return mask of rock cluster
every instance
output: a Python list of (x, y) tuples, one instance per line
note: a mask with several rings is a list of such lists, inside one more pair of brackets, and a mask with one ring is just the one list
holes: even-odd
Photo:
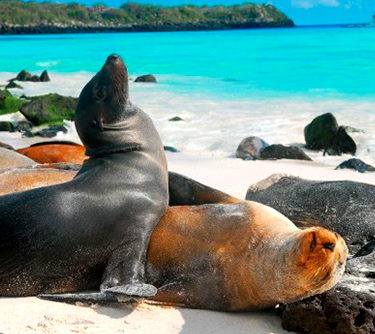
[(266, 160), (285, 159), (307, 160), (311, 161), (312, 159), (300, 148), (296, 146), (286, 146), (279, 144), (270, 145), (263, 140), (262, 138), (254, 136), (249, 137), (241, 141), (236, 151), (236, 157), (245, 160), (251, 160), (262, 159)]

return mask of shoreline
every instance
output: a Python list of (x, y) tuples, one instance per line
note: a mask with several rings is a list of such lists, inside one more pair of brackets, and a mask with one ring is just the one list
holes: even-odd
[(174, 23), (173, 22), (158, 24), (139, 24), (119, 25), (115, 26), (111, 25), (73, 25), (69, 26), (63, 25), (49, 25), (45, 24), (35, 25), (0, 25), (0, 35), (30, 35), (53, 34), (62, 34), (105, 33), (126, 33), (149, 32), (162, 32), (185, 31), (206, 31), (229, 30), (254, 29), (287, 28), (291, 28), (295, 27), (294, 23), (290, 20), (284, 20), (286, 21), (272, 22), (252, 22), (254, 21), (244, 22), (214, 21), (208, 22), (196, 22)]

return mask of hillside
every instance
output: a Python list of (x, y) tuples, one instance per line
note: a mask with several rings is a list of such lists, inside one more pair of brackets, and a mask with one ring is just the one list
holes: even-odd
[(289, 27), (294, 26), (293, 22), (272, 5), (260, 5), (249, 3), (227, 7), (223, 6), (208, 7), (204, 6), (200, 7), (191, 5), (176, 7), (166, 7), (128, 3), (124, 4), (119, 8), (108, 7), (101, 5), (90, 7), (74, 3), (69, 4), (59, 3), (39, 3), (15, 1), (0, 1), (0, 34), (27, 34), (50, 33), (99, 32), (117, 31), (121, 32), (144, 31), (204, 30), (231, 29), (269, 27)]

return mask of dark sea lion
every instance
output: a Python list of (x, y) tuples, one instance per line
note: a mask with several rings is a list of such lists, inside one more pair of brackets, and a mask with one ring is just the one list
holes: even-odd
[(84, 160), (88, 158), (85, 153), (85, 149), (82, 145), (70, 142), (57, 142), (48, 142), (38, 143), (25, 148), (17, 149), (16, 151), (26, 156), (40, 164), (61, 162), (82, 164)]
[(111, 55), (103, 67), (83, 89), (80, 96), (75, 117), (76, 129), (90, 157), (85, 163), (73, 181), (0, 197), (0, 296), (25, 296), (43, 293), (59, 293), (91, 289), (99, 286), (103, 294), (115, 293), (145, 297), (156, 294), (156, 288), (144, 282), (147, 246), (153, 229), (165, 212), (168, 204), (168, 176), (165, 156), (160, 138), (150, 118), (128, 100), (128, 73), (123, 61), (117, 55)]
[[(171, 171), (169, 177), (170, 207), (153, 232), (148, 250), (148, 269), (146, 273), (146, 281), (159, 287), (158, 293), (152, 300), (158, 303), (198, 308), (232, 311), (261, 309), (283, 303), (295, 301), (325, 291), (334, 285), (341, 276), (346, 258), (347, 248), (341, 237), (324, 229), (314, 229), (300, 230), (286, 218), (271, 208), (254, 202), (246, 202)], [(77, 293), (57, 295), (43, 295), (42, 298), (73, 303), (78, 301), (95, 302), (117, 302), (116, 296), (106, 296), (101, 293)], [(95, 282), (99, 282), (102, 272), (98, 271), (91, 279)]]

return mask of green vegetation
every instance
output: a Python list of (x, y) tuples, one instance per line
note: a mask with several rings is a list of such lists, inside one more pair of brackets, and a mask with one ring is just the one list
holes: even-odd
[(7, 90), (0, 90), (0, 115), (12, 113), (17, 112), (21, 106), (28, 102), (26, 101), (15, 97)]
[(62, 3), (41, 3), (14, 1), (0, 1), (0, 25), (19, 25), (23, 26), (52, 25), (96, 25), (115, 26), (141, 24), (165, 24), (169, 23), (178, 24), (188, 23), (223, 22), (237, 23), (250, 22), (266, 22), (290, 21), (284, 14), (280, 12), (272, 5), (260, 5), (249, 3), (229, 7), (221, 6), (208, 7), (206, 6), (200, 7), (191, 5), (176, 7), (165, 7), (150, 5), (143, 5), (132, 3), (123, 4), (120, 8), (107, 7), (103, 5), (99, 4), (89, 7), (75, 3), (66, 4)]
[(63, 120), (73, 120), (75, 112), (77, 102), (76, 98), (69, 97), (65, 97), (58, 94), (52, 94), (30, 97), (30, 102), (23, 105), (20, 109), (21, 113), (33, 124), (37, 126), (44, 124), (59, 125), (63, 123)]

